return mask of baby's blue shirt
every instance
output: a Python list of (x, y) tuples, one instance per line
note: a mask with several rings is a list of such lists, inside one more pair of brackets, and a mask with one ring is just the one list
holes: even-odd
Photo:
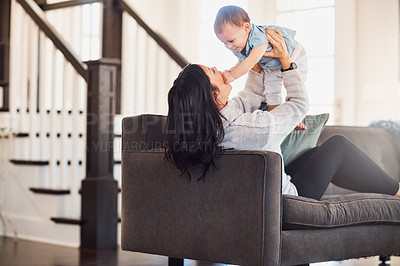
[[(295, 49), (295, 42), (294, 37), (297, 31), (290, 29), (286, 28), (272, 25), (264, 26), (256, 25), (251, 22), (251, 26), (248, 39), (246, 44), (245, 53), (239, 52), (232, 50), (234, 54), (239, 60), (241, 62), (246, 58), (247, 58), (253, 48), (265, 43), (269, 41), (268, 40), (265, 34), (265, 28), (273, 29), (278, 29), (282, 34), (287, 46), (289, 54), (292, 56)], [(263, 56), (259, 62), (262, 68), (270, 70), (279, 69), (281, 68), (281, 64), (277, 58), (267, 57)], [(266, 51), (269, 51), (273, 48), (270, 44), (266, 49)]]

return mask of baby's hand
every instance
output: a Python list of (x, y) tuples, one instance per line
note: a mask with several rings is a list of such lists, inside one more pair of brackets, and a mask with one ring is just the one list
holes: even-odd
[(301, 122), (295, 127), (295, 130), (307, 130), (307, 126)]
[(222, 76), (224, 80), (224, 82), (228, 84), (229, 83), (230, 83), (235, 80), (235, 79), (231, 73), (230, 71), (223, 71), (222, 74)]

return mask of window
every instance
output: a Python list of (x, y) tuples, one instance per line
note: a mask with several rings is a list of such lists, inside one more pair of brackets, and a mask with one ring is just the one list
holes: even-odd
[(94, 60), (98, 60), (101, 56), (101, 52), (100, 48), (101, 38), (100, 34), (101, 30), (100, 24), (101, 22), (100, 15), (101, 17), (101, 8), (99, 3), (95, 3), (91, 4), (87, 4), (83, 6), (82, 13), (82, 61)]
[[(69, 43), (76, 53), (81, 57), (82, 61), (97, 60), (102, 56), (101, 46), (102, 36), (102, 18), (103, 4), (98, 2), (75, 6), (67, 8), (50, 10), (46, 12), (46, 17), (67, 42)], [(47, 4), (61, 2), (58, 0), (47, 0)]]
[(335, 1), (333, 0), (277, 0), (277, 4), (276, 25), (287, 27), (297, 31), (295, 39), (305, 47), (308, 57), (308, 75), (306, 85), (310, 101), (310, 109), (309, 113), (314, 113), (330, 112), (330, 121), (333, 121), (334, 107), (334, 57), (335, 53), (334, 49)]

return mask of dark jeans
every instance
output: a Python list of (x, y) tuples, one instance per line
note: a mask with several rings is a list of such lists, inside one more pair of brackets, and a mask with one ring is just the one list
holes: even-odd
[(395, 180), (382, 169), (366, 154), (357, 147), (357, 146), (342, 135), (334, 135), (319, 146), (308, 151), (292, 162), (285, 168), (286, 173), (292, 177), (292, 181), (297, 188), (299, 195), (319, 200), (325, 192), (330, 182), (340, 187), (360, 192), (388, 194), (389, 195), (395, 195), (399, 189), (399, 182)]

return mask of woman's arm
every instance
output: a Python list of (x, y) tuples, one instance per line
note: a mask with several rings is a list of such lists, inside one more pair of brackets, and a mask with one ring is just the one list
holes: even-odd
[[(306, 115), (309, 106), (308, 99), (304, 85), (297, 70), (292, 70), (284, 73), (283, 78), (284, 83), (287, 93), (286, 102), (285, 102), (270, 112), (266, 111), (256, 110), (252, 112), (243, 112), (229, 103), (221, 110), (221, 114), (227, 119), (226, 124), (232, 130), (225, 129), (226, 136), (224, 140), (229, 140), (232, 142), (226, 144), (227, 147), (232, 147), (238, 149), (265, 149), (277, 151), (278, 146), (284, 139)], [(234, 136), (229, 137), (230, 134), (234, 134)]]
[[(235, 134), (239, 134), (244, 144), (252, 143), (255, 149), (259, 149), (270, 143), (276, 144), (281, 142), (306, 115), (309, 106), (308, 99), (304, 84), (299, 74), (297, 69), (283, 72), (283, 83), (287, 91), (286, 102), (277, 107), (270, 112), (263, 112), (259, 110), (250, 113), (248, 112), (244, 113), (238, 104), (231, 104), (230, 100), (227, 106), (220, 111), (228, 120), (229, 126), (235, 126)], [(268, 54), (268, 56), (273, 56), (279, 59), (284, 69), (290, 68), (291, 60), (286, 45), (280, 32), (266, 29), (267, 36), (270, 41), (273, 48)], [(234, 148), (241, 148), (238, 142)]]

